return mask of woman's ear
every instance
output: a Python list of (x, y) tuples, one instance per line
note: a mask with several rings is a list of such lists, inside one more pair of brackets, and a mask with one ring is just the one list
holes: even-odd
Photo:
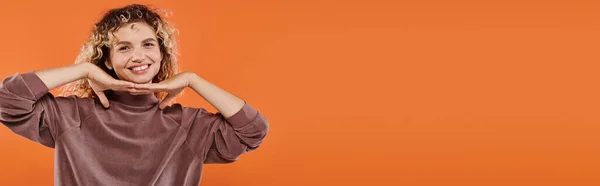
[(110, 70), (114, 69), (113, 68), (111, 64), (107, 59), (104, 63), (106, 67)]

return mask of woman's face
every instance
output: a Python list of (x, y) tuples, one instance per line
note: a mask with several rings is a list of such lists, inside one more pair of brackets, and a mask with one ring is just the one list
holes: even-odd
[(147, 23), (136, 22), (134, 23), (129, 23), (124, 25), (114, 33), (114, 38), (111, 33), (109, 35), (111, 42), (110, 52), (109, 53), (110, 61), (105, 62), (105, 64), (109, 69), (113, 69), (119, 78), (120, 79), (140, 84), (151, 83), (153, 78), (157, 75), (160, 69), (162, 58), (162, 56), (157, 38), (155, 32)]

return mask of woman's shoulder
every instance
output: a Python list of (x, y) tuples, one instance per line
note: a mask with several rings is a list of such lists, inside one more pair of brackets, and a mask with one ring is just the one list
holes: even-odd
[(86, 97), (79, 97), (75, 95), (61, 95), (55, 96), (51, 94), (57, 102), (64, 104), (75, 105), (89, 105), (94, 103), (94, 98)]
[(174, 103), (162, 109), (162, 112), (166, 114), (178, 115), (182, 117), (190, 117), (194, 115), (199, 111), (204, 110), (203, 108), (198, 107), (186, 106), (180, 103)]
[(191, 106), (186, 106), (180, 103), (175, 103), (171, 105), (166, 107), (162, 110), (164, 114), (168, 114), (167, 115), (176, 117), (177, 119), (183, 123), (192, 123), (197, 119), (203, 117), (211, 116), (215, 114), (210, 112), (205, 109), (206, 108), (201, 107)]
[(76, 109), (80, 111), (78, 112), (83, 115), (86, 115), (92, 111), (95, 103), (94, 98), (84, 97), (78, 97), (74, 95), (62, 96), (64, 95), (60, 95), (53, 98), (56, 102), (57, 106), (62, 108), (64, 110)]
[(200, 108), (185, 106), (180, 103), (175, 103), (162, 109), (161, 111), (166, 117), (170, 118), (179, 123), (185, 128), (189, 128), (190, 125), (194, 122), (195, 118), (197, 112)]

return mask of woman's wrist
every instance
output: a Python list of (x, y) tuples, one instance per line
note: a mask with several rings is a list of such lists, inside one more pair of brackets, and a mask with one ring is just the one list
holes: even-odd
[(78, 68), (82, 74), (80, 74), (80, 78), (78, 79), (85, 78), (90, 78), (92, 74), (98, 70), (102, 70), (95, 65), (91, 63), (84, 62), (84, 63), (77, 64), (78, 66)]
[(192, 72), (183, 72), (186, 78), (187, 87), (192, 88), (193, 88), (192, 85), (196, 82), (199, 77), (196, 73)]

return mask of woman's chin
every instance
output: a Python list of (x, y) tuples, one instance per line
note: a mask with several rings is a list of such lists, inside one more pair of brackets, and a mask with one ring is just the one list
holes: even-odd
[(141, 80), (137, 81), (131, 81), (137, 84), (149, 84), (153, 82), (150, 80)]
[(152, 81), (154, 77), (149, 74), (135, 75), (137, 74), (127, 74), (126, 73), (125, 78), (119, 78), (119, 79), (131, 82), (138, 84), (145, 84), (152, 83)]
[(136, 76), (130, 77), (127, 79), (131, 82), (138, 84), (144, 84), (151, 83), (153, 78), (152, 76), (140, 75), (142, 76)]
[(129, 78), (127, 79), (126, 80), (126, 81), (131, 82), (138, 84), (147, 84), (152, 82), (152, 79), (148, 78)]

